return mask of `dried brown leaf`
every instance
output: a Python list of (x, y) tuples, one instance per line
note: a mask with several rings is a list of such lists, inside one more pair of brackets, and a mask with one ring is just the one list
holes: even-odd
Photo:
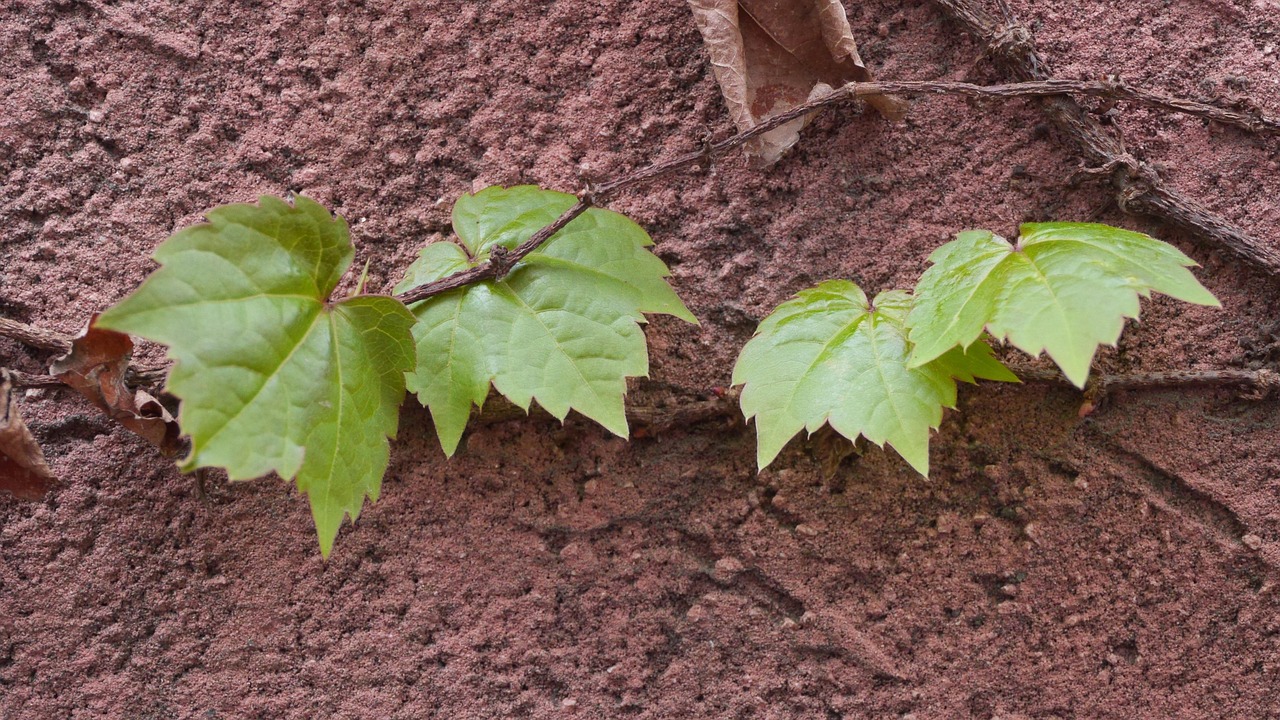
[(849, 440), (827, 425), (823, 425), (819, 430), (810, 435), (808, 442), (813, 454), (819, 462), (823, 479), (828, 482), (834, 479), (840, 467), (848, 457), (855, 456), (860, 456), (861, 452), (856, 443)]
[[(740, 131), (746, 130), (775, 115), (781, 114), (848, 82), (873, 79), (860, 57), (842, 5), (836, 0), (689, 0), (693, 15), (702, 35), (730, 114)], [(799, 118), (761, 136), (747, 145), (747, 151), (766, 165), (775, 162), (795, 141), (808, 118)], [(867, 101), (888, 119), (897, 120), (905, 113), (906, 104), (893, 96), (867, 96)]]
[(0, 490), (8, 491), (20, 499), (37, 500), (44, 496), (57, 481), (47, 464), (38, 443), (22, 421), (14, 392), (12, 380), (7, 370), (0, 369)]
[(50, 368), (51, 373), (86, 397), (105, 414), (159, 448), (165, 455), (172, 456), (182, 451), (179, 426), (173, 416), (149, 392), (129, 388), (125, 381), (133, 349), (132, 339), (126, 334), (94, 327), (95, 315), (84, 332), (74, 338), (70, 352), (56, 360)]

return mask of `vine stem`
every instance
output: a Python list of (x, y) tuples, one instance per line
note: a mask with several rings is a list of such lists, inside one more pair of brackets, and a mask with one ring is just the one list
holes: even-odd
[[(1138, 392), (1181, 387), (1236, 388), (1245, 399), (1261, 399), (1280, 391), (1280, 374), (1270, 370), (1221, 369), (1211, 370), (1168, 371), (1094, 376), (1081, 394), (1085, 399), (1082, 415), (1093, 411), (1111, 392), (1126, 391)], [(739, 389), (731, 388), (707, 397), (703, 394), (675, 388), (663, 403), (629, 402), (626, 409), (628, 419), (635, 427), (636, 435), (653, 435), (672, 428), (723, 419), (741, 419), (741, 412), (738, 407)], [(528, 417), (529, 413), (498, 395), (487, 400), (483, 411), (473, 410), (473, 419), (484, 425)], [(1076, 389), (1059, 371), (1036, 368), (1013, 367), (1013, 371), (1024, 383), (1047, 384)]]
[(71, 337), (54, 331), (25, 324), (0, 316), (0, 337), (7, 337), (32, 347), (48, 350), (54, 350), (65, 353), (70, 350), (72, 341)]
[[(1227, 250), (1270, 275), (1280, 274), (1280, 252), (1262, 243), (1196, 201), (1165, 185), (1154, 167), (1129, 153), (1121, 139), (1106, 131), (1092, 115), (1067, 93), (1045, 96), (1040, 102), (1050, 121), (1079, 147), (1087, 160), (1095, 166), (1093, 173), (1109, 177), (1116, 194), (1116, 202), (1122, 211), (1147, 215), (1168, 222), (1214, 249)], [(1048, 61), (1036, 49), (1033, 33), (1018, 22), (1007, 0), (996, 0), (1002, 17), (998, 19), (968, 0), (933, 0), (934, 4), (972, 36), (987, 46), (986, 52), (998, 67), (1017, 80), (1029, 82), (1052, 82)], [(1130, 100), (1236, 125), (1251, 131), (1276, 134), (1277, 120), (1264, 117), (1260, 112), (1227, 111), (1244, 117), (1231, 120), (1205, 112), (1204, 105), (1131, 88), (1099, 95)]]
[[(1069, 102), (1080, 111), (1082, 122), (1092, 123), (1099, 135), (1102, 129), (1068, 95), (1092, 96), (1132, 102), (1234, 126), (1256, 133), (1280, 135), (1280, 120), (1252, 112), (1221, 107), (1131, 86), (1115, 77), (1100, 81), (1059, 80), (1045, 77), (1016, 83), (985, 85), (948, 81), (888, 81), (852, 82), (721, 141), (704, 143), (703, 148), (652, 164), (609, 181), (589, 185), (570, 208), (515, 249), (469, 269), (417, 287), (395, 296), (407, 305), (477, 282), (503, 277), (518, 262), (592, 206), (626, 188), (651, 181), (690, 167), (705, 167), (711, 161), (788, 122), (854, 99), (871, 95), (957, 95), (974, 98), (1006, 99), (1021, 98), (1054, 98)], [(1229, 249), (1273, 273), (1280, 273), (1280, 256), (1222, 219), (1195, 205), (1194, 213), (1187, 202), (1161, 186), (1153, 170), (1123, 151), (1122, 146), (1108, 149), (1117, 142), (1107, 136), (1108, 142), (1091, 142), (1103, 150), (1088, 155), (1117, 170), (1128, 169), (1133, 176), (1122, 188), (1122, 209), (1135, 202), (1144, 207), (1164, 203), (1181, 211), (1168, 217), (1207, 240)], [(1152, 184), (1148, 191), (1123, 200), (1137, 184), (1139, 177)], [(936, 0), (947, 6), (954, 0)]]
[[(6, 337), (36, 348), (55, 351), (64, 355), (72, 350), (73, 337), (55, 331), (18, 322), (4, 317), (0, 317), (0, 337)], [(129, 385), (155, 387), (163, 384), (168, 372), (168, 367), (142, 367), (131, 363), (126, 372), (126, 381)], [(62, 384), (59, 379), (46, 375), (33, 375), (12, 370), (16, 387), (49, 387)]]
[(1, 367), (0, 369), (8, 372), (10, 377), (11, 383), (14, 388), (42, 388), (61, 387), (65, 383), (60, 379), (50, 375), (37, 375), (14, 370), (9, 370)]
[[(1244, 389), (1243, 397), (1261, 399), (1280, 391), (1280, 373), (1271, 370), (1220, 369), (1216, 370), (1192, 370), (1102, 375), (1095, 375), (1082, 393), (1095, 404), (1112, 391), (1142, 391), (1176, 387), (1235, 387)], [(626, 410), (628, 418), (641, 426), (655, 430), (714, 419), (736, 410), (739, 390), (730, 388), (714, 393), (715, 397), (707, 398), (705, 394), (677, 388), (666, 402), (653, 405), (630, 403)], [(1053, 384), (1074, 388), (1057, 370), (1012, 366), (1012, 371), (1025, 383)], [(489, 423), (529, 414), (497, 395), (487, 402), (485, 412), (476, 414)], [(50, 375), (39, 375), (9, 370), (15, 388), (47, 388), (64, 386), (63, 380)], [(130, 385), (155, 385), (164, 380), (165, 368), (131, 369)], [(30, 333), (36, 328), (9, 321), (0, 324), (0, 336), (14, 337), (8, 332)]]
[[(1104, 392), (1130, 390), (1144, 390), (1184, 386), (1243, 386), (1264, 395), (1280, 389), (1280, 373), (1270, 370), (1218, 369), (1205, 370), (1164, 371), (1109, 375), (1099, 375), (1089, 381), (1084, 392)], [(1010, 368), (1023, 382), (1070, 384), (1057, 370), (1024, 368)]]
[[(1022, 82), (988, 85), (948, 81), (889, 81), (853, 82), (723, 140), (704, 143), (700, 149), (660, 161), (608, 181), (589, 184), (570, 208), (510, 252), (496, 252), (482, 264), (395, 296), (407, 305), (471, 284), (504, 276), (521, 260), (588, 209), (616, 192), (693, 167), (706, 167), (715, 159), (790, 121), (866, 95), (956, 95), (981, 99), (1041, 98), (1049, 118), (1077, 143), (1089, 160), (1098, 164), (1095, 172), (1110, 173), (1120, 208), (1164, 218), (1212, 245), (1225, 249), (1273, 274), (1280, 274), (1280, 253), (1256, 241), (1235, 226), (1164, 185), (1155, 170), (1126, 151), (1122, 142), (1104, 131), (1099, 123), (1071, 96), (1087, 96), (1131, 102), (1241, 128), (1257, 134), (1280, 135), (1280, 121), (1253, 108), (1241, 110), (1176, 97), (1130, 85), (1114, 76), (1098, 81), (1061, 80), (1050, 77), (1047, 64), (1036, 50), (1031, 32), (1017, 23), (1006, 1), (999, 2), (1004, 19), (1002, 23), (967, 0), (933, 0), (946, 14), (988, 45), (988, 55)], [(1275, 388), (1275, 375), (1264, 371), (1223, 370), (1200, 373), (1179, 372), (1102, 378), (1093, 386), (1105, 390), (1180, 385), (1243, 385), (1269, 390)], [(67, 353), (71, 337), (0, 317), (0, 335), (39, 348)], [(154, 385), (163, 381), (166, 369), (129, 367), (132, 384)], [(27, 387), (44, 387), (59, 384), (53, 377), (19, 374), (18, 384)], [(1041, 381), (1034, 370), (1028, 380)]]

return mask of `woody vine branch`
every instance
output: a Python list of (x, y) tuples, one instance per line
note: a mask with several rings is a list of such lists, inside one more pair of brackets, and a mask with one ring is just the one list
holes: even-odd
[[(624, 189), (673, 174), (690, 167), (702, 167), (759, 136), (796, 119), (857, 98), (879, 95), (959, 95), (968, 97), (998, 99), (1059, 97), (1074, 94), (1127, 101), (1223, 123), (1261, 134), (1280, 135), (1280, 121), (1257, 112), (1246, 112), (1170, 96), (1159, 92), (1133, 87), (1115, 77), (1104, 81), (1040, 80), (987, 86), (954, 81), (889, 81), (851, 82), (826, 95), (803, 104), (723, 140), (705, 143), (701, 149), (649, 165), (609, 181), (589, 184), (586, 190), (578, 194), (578, 202), (511, 252), (477, 266), (395, 296), (407, 305), (480, 281), (502, 277), (509, 269), (591, 206)], [(1191, 223), (1200, 238), (1222, 246), (1274, 273), (1280, 273), (1280, 256), (1222, 219)], [(1104, 156), (1109, 163), (1133, 163), (1135, 167), (1150, 168), (1126, 153), (1114, 153)], [(1177, 217), (1207, 215), (1207, 211), (1193, 212), (1183, 209)]]
[[(1054, 94), (1042, 98), (1040, 102), (1050, 121), (1079, 147), (1088, 162), (1109, 179), (1116, 192), (1116, 203), (1125, 212), (1142, 214), (1163, 220), (1188, 233), (1211, 249), (1224, 249), (1270, 275), (1280, 274), (1280, 252), (1264, 244), (1193, 199), (1166, 185), (1152, 166), (1131, 154), (1120, 139), (1105, 130), (1089, 112), (1068, 94)], [(996, 18), (969, 0), (934, 0), (935, 4), (965, 31), (986, 46), (986, 53), (1000, 69), (1022, 83), (1052, 81), (1048, 62), (1037, 50), (1033, 34), (1018, 21), (1006, 0), (998, 0), (1001, 18)], [(1237, 125), (1248, 130), (1273, 134), (1276, 119), (1264, 119), (1258, 111), (1243, 114), (1255, 117), (1260, 127), (1249, 121)], [(1187, 101), (1167, 98), (1153, 106), (1181, 112), (1188, 108)], [(1150, 99), (1149, 91), (1139, 91), (1126, 98), (1141, 102)], [(1190, 114), (1208, 117), (1198, 111)], [(1101, 92), (1100, 97), (1114, 97)]]
[[(1030, 45), (1030, 34), (1015, 24), (998, 27), (995, 21), (963, 0), (937, 0), (970, 31), (992, 42), (992, 53), (1022, 75), (1038, 78), (1021, 82), (992, 85), (947, 81), (885, 81), (853, 82), (718, 142), (705, 141), (701, 148), (603, 182), (589, 183), (575, 204), (512, 251), (499, 253), (477, 266), (395, 296), (407, 305), (481, 281), (503, 277), (513, 266), (588, 209), (624, 189), (673, 174), (690, 167), (707, 167), (713, 160), (786, 123), (857, 98), (878, 95), (956, 95), (981, 99), (1044, 98), (1051, 116), (1078, 141), (1092, 159), (1101, 159), (1107, 172), (1115, 169), (1121, 191), (1121, 207), (1135, 206), (1191, 228), (1200, 239), (1222, 247), (1271, 272), (1280, 272), (1280, 256), (1237, 228), (1162, 186), (1150, 168), (1127, 153), (1069, 96), (1076, 95), (1131, 102), (1234, 126), (1249, 132), (1280, 136), (1280, 121), (1256, 110), (1244, 111), (1176, 97), (1134, 86), (1113, 77), (1098, 82), (1049, 79), (1044, 62)], [(38, 348), (63, 352), (70, 348), (71, 337), (0, 317), (0, 335)], [(1231, 371), (1214, 371), (1203, 378), (1177, 373), (1176, 383), (1270, 385), (1270, 380), (1254, 375), (1236, 377)], [(130, 384), (159, 384), (166, 369), (130, 366)], [(54, 377), (19, 373), (14, 376), (19, 386), (42, 387), (60, 384)], [(1170, 383), (1113, 379), (1101, 385), (1140, 386)]]

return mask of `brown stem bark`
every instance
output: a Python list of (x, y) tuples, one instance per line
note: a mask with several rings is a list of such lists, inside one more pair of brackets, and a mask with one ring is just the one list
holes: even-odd
[(7, 370), (13, 387), (18, 388), (39, 388), (62, 387), (65, 385), (61, 379), (48, 375), (36, 375), (13, 370)]
[[(958, 95), (976, 98), (1007, 99), (1025, 97), (1044, 98), (1051, 108), (1061, 104), (1075, 110), (1059, 112), (1073, 137), (1080, 137), (1087, 156), (1116, 175), (1121, 207), (1164, 217), (1204, 239), (1227, 248), (1271, 272), (1280, 272), (1280, 255), (1250, 238), (1244, 232), (1161, 184), (1153, 169), (1125, 152), (1122, 144), (1108, 135), (1069, 95), (1086, 95), (1133, 102), (1236, 126), (1255, 133), (1280, 135), (1280, 121), (1261, 115), (1179, 98), (1131, 86), (1119, 80), (1091, 81), (1058, 80), (1046, 77), (1032, 77), (1024, 82), (985, 86), (953, 81), (882, 81), (850, 83), (726, 139), (587, 188), (571, 208), (512, 251), (467, 270), (415, 288), (395, 296), (407, 305), (480, 281), (503, 277), (509, 269), (590, 207), (623, 189), (658, 179), (690, 167), (701, 166), (790, 121), (860, 97), (883, 95)], [(937, 0), (946, 6), (957, 0)]]
[[(69, 336), (50, 330), (18, 322), (4, 317), (0, 317), (0, 337), (6, 337), (36, 348), (58, 351), (63, 354), (70, 352), (73, 339)], [(126, 376), (126, 382), (132, 386), (158, 386), (164, 382), (168, 371), (168, 367), (143, 367), (130, 364)], [(46, 387), (62, 384), (50, 376), (36, 376), (14, 371), (18, 387)]]
[[(1052, 123), (1077, 144), (1089, 162), (1109, 174), (1119, 207), (1126, 212), (1148, 215), (1168, 222), (1214, 249), (1224, 249), (1270, 274), (1280, 274), (1280, 252), (1260, 242), (1201, 204), (1165, 184), (1152, 166), (1128, 153), (1122, 141), (1108, 132), (1071, 96), (1060, 94), (1041, 99), (1042, 107)], [(1017, 80), (1025, 82), (1052, 81), (1048, 63), (1036, 48), (1032, 33), (1017, 22), (1006, 1), (999, 4), (1003, 17), (998, 19), (968, 0), (934, 0), (935, 4), (967, 32), (986, 45), (990, 56), (998, 67)], [(1141, 102), (1154, 100), (1154, 106), (1181, 112), (1191, 105), (1203, 105), (1130, 88), (1124, 98)], [(1275, 132), (1276, 121), (1256, 115), (1258, 131)], [(1234, 123), (1251, 130), (1256, 126), (1250, 122)], [(1191, 114), (1213, 118), (1202, 110)]]
[[(1270, 273), (1280, 273), (1280, 254), (1194, 201), (1165, 186), (1153, 168), (1128, 153), (1120, 140), (1110, 134), (1070, 96), (1080, 95), (1132, 102), (1234, 126), (1256, 133), (1280, 136), (1280, 121), (1261, 114), (1184, 99), (1129, 85), (1115, 78), (1099, 81), (1054, 80), (1034, 45), (1032, 34), (1016, 22), (1006, 2), (998, 0), (1004, 19), (998, 20), (968, 0), (933, 0), (946, 14), (985, 44), (996, 64), (1021, 82), (986, 86), (950, 81), (884, 81), (851, 83), (722, 141), (705, 143), (701, 149), (650, 165), (608, 181), (591, 185), (568, 210), (512, 251), (497, 253), (476, 267), (404, 292), (396, 297), (408, 305), (480, 281), (504, 277), (513, 266), (588, 209), (610, 195), (690, 167), (701, 166), (798, 117), (816, 113), (855, 98), (879, 95), (947, 95), (1000, 99), (1037, 97), (1056, 126), (1078, 144), (1088, 160), (1110, 174), (1120, 208), (1165, 219), (1210, 245), (1226, 249)], [(1092, 385), (1100, 391), (1186, 385), (1243, 385), (1265, 393), (1277, 388), (1277, 375), (1268, 371), (1224, 370), (1220, 371), (1160, 373), (1100, 378)], [(68, 352), (71, 337), (0, 317), (0, 335), (38, 348)], [(628, 411), (638, 423), (651, 424), (668, 415), (694, 419), (733, 404), (723, 397), (657, 412), (654, 408), (634, 407)], [(154, 385), (163, 381), (166, 368), (130, 368), (132, 384)], [(61, 384), (51, 376), (16, 375), (19, 386), (43, 387)], [(1045, 376), (1039, 371), (1026, 371), (1025, 380), (1059, 382), (1061, 376)]]
[[(1095, 376), (1083, 392), (1090, 410), (1097, 405), (1106, 394), (1113, 391), (1139, 391), (1183, 387), (1236, 387), (1241, 396), (1248, 399), (1261, 399), (1280, 391), (1280, 373), (1268, 370), (1221, 369), (1216, 370), (1172, 371)], [(677, 389), (660, 404), (629, 403), (625, 412), (637, 435), (653, 435), (673, 428), (722, 419), (741, 419), (737, 401), (740, 395), (738, 389), (729, 389), (719, 396), (707, 397), (702, 394)], [(497, 423), (527, 417), (540, 411), (528, 413), (498, 395), (487, 400), (484, 410), (473, 412), (473, 419), (481, 424)], [(1014, 371), (1023, 382), (1051, 384), (1071, 388), (1076, 387), (1056, 370), (1014, 367)]]
[(0, 337), (7, 337), (32, 347), (50, 350), (56, 350), (64, 353), (69, 351), (71, 347), (71, 338), (63, 334), (0, 317)]

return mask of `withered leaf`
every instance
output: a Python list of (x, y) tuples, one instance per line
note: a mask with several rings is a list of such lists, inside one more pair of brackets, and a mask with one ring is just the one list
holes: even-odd
[[(860, 57), (843, 7), (838, 0), (689, 0), (732, 118), (742, 132), (775, 115), (781, 114), (849, 82), (873, 79)], [(808, 118), (799, 118), (757, 138), (747, 145), (747, 152), (765, 165), (774, 163), (797, 139)], [(891, 121), (902, 118), (907, 104), (897, 97), (867, 96), (866, 100)]]
[(144, 390), (128, 388), (125, 379), (133, 349), (132, 339), (126, 334), (94, 327), (95, 315), (85, 330), (73, 340), (70, 352), (56, 360), (50, 368), (52, 374), (83, 395), (108, 416), (159, 448), (167, 456), (174, 456), (183, 450), (178, 423), (158, 400)]
[(8, 491), (20, 499), (39, 500), (57, 481), (47, 464), (38, 444), (22, 421), (12, 385), (12, 380), (7, 370), (0, 369), (0, 490)]
[(824, 425), (812, 434), (808, 439), (811, 452), (819, 462), (823, 479), (828, 482), (834, 479), (840, 467), (846, 459), (852, 456), (861, 456), (862, 452), (857, 443), (846, 438), (834, 430), (830, 426)]

